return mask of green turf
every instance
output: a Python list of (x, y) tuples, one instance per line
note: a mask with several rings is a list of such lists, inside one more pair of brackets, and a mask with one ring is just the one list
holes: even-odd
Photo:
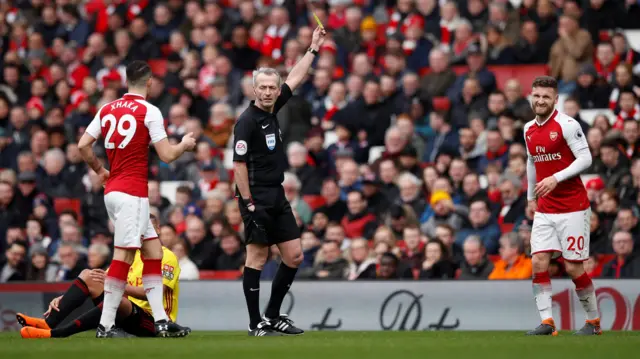
[(28, 340), (21, 339), (18, 333), (0, 333), (0, 358), (81, 359), (132, 359), (136, 358), (189, 359), (232, 359), (236, 358), (283, 359), (293, 358), (300, 359), (320, 358), (325, 359), (349, 358), (354, 359), (395, 359), (408, 358), (437, 359), (450, 358), (497, 359), (501, 358), (516, 359), (534, 358), (539, 359), (561, 358), (636, 359), (640, 350), (640, 332), (608, 332), (598, 337), (575, 337), (564, 331), (557, 337), (526, 337), (520, 332), (312, 332), (299, 337), (249, 337), (243, 332), (196, 332), (184, 339), (126, 339), (96, 340), (91, 332), (66, 339), (50, 339)]

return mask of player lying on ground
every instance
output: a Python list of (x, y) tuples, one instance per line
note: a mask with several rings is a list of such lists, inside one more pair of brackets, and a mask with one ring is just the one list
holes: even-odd
[(558, 102), (557, 82), (553, 77), (543, 76), (535, 79), (532, 85), (532, 108), (537, 117), (525, 125), (524, 134), (528, 158), (527, 168), (528, 188), (528, 210), (534, 214), (531, 238), (531, 246), (533, 270), (533, 290), (535, 300), (542, 322), (538, 327), (526, 334), (531, 335), (557, 335), (556, 327), (552, 316), (552, 293), (549, 272), (549, 264), (553, 253), (562, 255), (566, 270), (574, 282), (576, 292), (586, 314), (586, 325), (575, 333), (579, 335), (601, 335), (600, 322), (594, 286), (584, 269), (583, 262), (589, 258), (590, 228), (591, 210), (585, 187), (579, 175), (591, 165), (592, 159), (588, 143), (579, 123), (574, 119), (556, 110), (554, 105)]
[[(22, 338), (60, 338), (69, 336), (98, 327), (102, 311), (103, 291), (106, 272), (99, 270), (84, 270), (63, 296), (58, 297), (52, 300), (44, 318), (37, 318), (18, 313), (17, 320), (22, 325), (21, 334)], [(119, 305), (116, 320), (116, 325), (128, 334), (140, 337), (155, 337), (156, 333), (151, 308), (142, 285), (142, 277), (143, 263), (138, 250), (128, 275), (125, 293), (129, 298), (122, 298)], [(180, 268), (176, 256), (164, 246), (162, 264), (163, 272), (164, 298), (164, 310), (172, 321), (177, 320)], [(68, 315), (83, 304), (89, 296), (96, 306), (66, 325), (59, 326)], [(160, 231), (157, 219), (151, 214), (151, 220), (156, 231)], [(178, 332), (175, 336), (187, 336), (191, 329), (185, 328), (183, 332)], [(119, 330), (121, 336), (127, 335)]]
[[(107, 338), (118, 336), (115, 330), (115, 317), (125, 289), (130, 268), (138, 249), (143, 259), (142, 282), (149, 304), (153, 310), (157, 335), (163, 337), (176, 335), (186, 330), (169, 319), (163, 309), (162, 260), (163, 251), (153, 227), (149, 222), (148, 177), (148, 160), (149, 144), (152, 143), (160, 159), (166, 163), (173, 162), (185, 152), (195, 149), (195, 139), (188, 133), (179, 144), (172, 145), (167, 138), (163, 117), (159, 109), (145, 100), (151, 83), (151, 68), (143, 61), (132, 61), (126, 68), (128, 92), (121, 98), (103, 105), (89, 125), (78, 143), (79, 150), (86, 164), (99, 175), (105, 186), (104, 199), (108, 215), (114, 226), (114, 253), (109, 272), (104, 281), (104, 304), (99, 326), (96, 331), (96, 337)], [(93, 145), (101, 136), (104, 140), (104, 145), (111, 171), (106, 170), (93, 151)]]

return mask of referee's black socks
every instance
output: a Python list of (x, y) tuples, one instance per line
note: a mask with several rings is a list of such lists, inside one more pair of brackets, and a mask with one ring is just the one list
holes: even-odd
[(259, 294), (261, 270), (253, 269), (255, 268), (245, 267), (243, 275), (243, 288), (250, 320), (250, 329), (253, 330), (262, 321), (260, 313), (259, 302)]
[(279, 318), (281, 306), (285, 296), (293, 282), (298, 269), (289, 267), (282, 261), (273, 280), (271, 295), (265, 314), (266, 317), (271, 319)]

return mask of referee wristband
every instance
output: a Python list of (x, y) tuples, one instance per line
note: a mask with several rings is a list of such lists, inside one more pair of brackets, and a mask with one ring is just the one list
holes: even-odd
[(245, 206), (248, 207), (253, 205), (254, 207), (255, 205), (253, 201), (252, 197), (248, 197), (250, 198), (244, 201), (245, 202)]

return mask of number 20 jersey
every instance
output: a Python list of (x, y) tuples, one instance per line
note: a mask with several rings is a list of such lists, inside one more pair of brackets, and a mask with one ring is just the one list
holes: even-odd
[(144, 96), (128, 93), (121, 98), (102, 106), (86, 130), (88, 134), (97, 139), (102, 136), (104, 140), (104, 145), (110, 166), (110, 175), (105, 187), (105, 194), (114, 191), (126, 193), (133, 196), (147, 198), (148, 194), (148, 161), (149, 143), (155, 143), (167, 137), (162, 114), (158, 108), (145, 101)]

